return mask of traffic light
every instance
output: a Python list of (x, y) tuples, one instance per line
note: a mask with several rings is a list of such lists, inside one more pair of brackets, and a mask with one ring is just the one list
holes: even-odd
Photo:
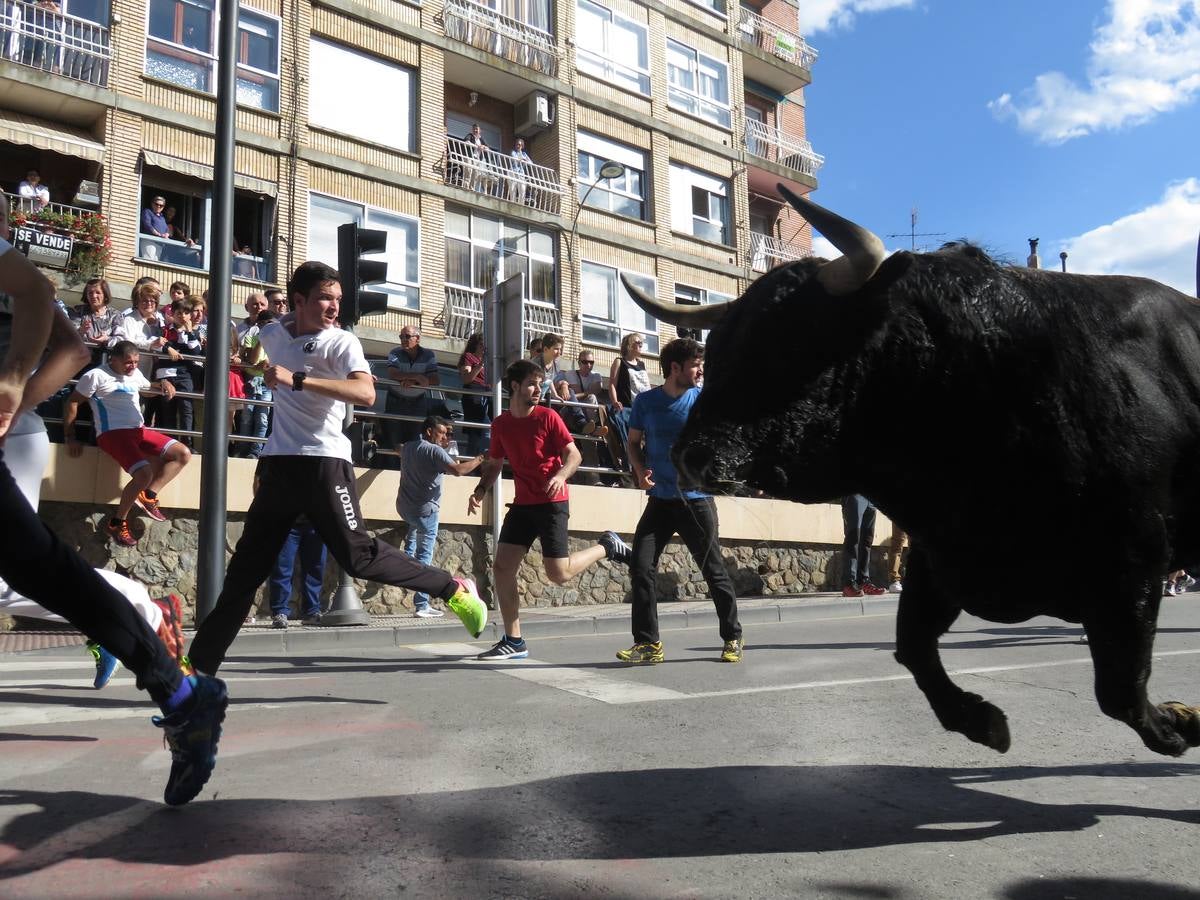
[(387, 294), (364, 289), (371, 285), (387, 281), (387, 261), (376, 259), (362, 259), (364, 255), (381, 253), (386, 250), (387, 234), (384, 230), (365, 229), (352, 222), (338, 227), (338, 268), (342, 291), (342, 299), (340, 309), (340, 321), (343, 328), (353, 327), (362, 316), (383, 313), (387, 307)]

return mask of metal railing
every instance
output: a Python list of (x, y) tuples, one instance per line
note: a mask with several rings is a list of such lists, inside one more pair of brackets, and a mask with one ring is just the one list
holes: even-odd
[(30, 213), (45, 212), (56, 215), (69, 215), (76, 218), (80, 218), (100, 214), (97, 210), (50, 201), (43, 207), (38, 207), (34, 198), (22, 198), (18, 194), (9, 192), (2, 192), (4, 197), (8, 199), (10, 212), (20, 212)]
[(766, 272), (779, 265), (811, 256), (811, 252), (797, 248), (775, 237), (751, 231), (751, 245), (749, 267), (755, 272)]
[(447, 36), (531, 69), (553, 76), (558, 75), (559, 55), (553, 35), (546, 30), (527, 23), (474, 0), (446, 0), (442, 15), (442, 23)]
[(757, 120), (746, 118), (745, 123), (745, 146), (748, 152), (757, 157), (775, 162), (813, 178), (824, 162), (824, 157), (814, 152), (809, 142), (789, 135), (776, 128), (772, 128)]
[(0, 57), (24, 66), (102, 87), (107, 85), (111, 51), (108, 29), (90, 20), (63, 14), (28, 0), (11, 0), (0, 5)]
[(445, 183), (490, 196), (501, 198), (548, 213), (557, 214), (560, 209), (563, 192), (555, 170), (489, 149), (480, 149), (464, 139), (447, 137), (445, 155), (440, 163)]
[[(197, 243), (174, 240), (139, 232), (138, 237), (138, 257), (143, 260), (168, 264), (204, 271), (208, 270), (203, 246)], [(231, 274), (236, 277), (265, 283), (270, 280), (270, 257), (233, 252)]]
[(752, 10), (741, 6), (739, 25), (743, 41), (759, 48), (799, 67), (810, 69), (819, 56), (818, 52), (808, 44), (803, 37), (769, 21)]

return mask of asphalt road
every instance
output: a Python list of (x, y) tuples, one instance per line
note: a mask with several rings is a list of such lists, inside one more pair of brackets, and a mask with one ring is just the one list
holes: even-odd
[[(893, 617), (884, 615), (749, 626), (744, 664), (720, 664), (715, 629), (666, 631), (666, 664), (631, 670), (612, 659), (623, 639), (611, 636), (538, 638), (528, 663), (488, 665), (462, 658), (484, 644), (433, 644), (382, 651), (235, 658), (224, 670), (232, 699), (216, 773), (203, 794), (181, 810), (160, 803), (169, 760), (126, 673), (102, 693), (90, 690), (90, 664), (81, 654), (9, 656), (0, 663), (0, 735), (4, 756), (0, 801), (0, 897), (486, 897), (1173, 898), (1200, 896), (1200, 749), (1179, 760), (1152, 755), (1129, 729), (1100, 715), (1091, 693), (1091, 664), (1077, 629), (1046, 619), (1012, 627), (963, 619), (944, 642), (944, 659), (961, 684), (997, 702), (1009, 715), (1014, 747), (1003, 756), (942, 731), (913, 683), (891, 658)], [(1152, 685), (1154, 698), (1200, 702), (1194, 671), (1200, 648), (1200, 593), (1166, 601)]]

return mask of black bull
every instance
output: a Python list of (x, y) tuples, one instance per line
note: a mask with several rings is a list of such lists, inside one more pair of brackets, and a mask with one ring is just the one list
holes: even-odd
[[(913, 539), (897, 620), (896, 659), (910, 670), (943, 726), (1002, 752), (1011, 744), (1006, 718), (999, 708), (952, 683), (939, 658), (938, 641), (962, 610), (991, 621), (1015, 623), (1043, 613), (1084, 624), (1094, 665), (1096, 696), (1104, 713), (1130, 725), (1153, 751), (1175, 756), (1200, 743), (1200, 710), (1174, 701), (1153, 706), (1146, 695), (1164, 572), (1200, 560), (1200, 303), (1170, 288), (1142, 278), (1071, 275), (999, 266), (973, 246), (953, 246), (934, 253), (885, 255), (875, 235), (781, 188), (795, 207), (845, 254), (836, 261), (810, 259), (773, 270), (756, 281), (741, 298), (717, 308), (662, 304), (625, 282), (639, 305), (664, 321), (712, 329), (706, 352), (704, 387), (673, 452), (682, 480), (719, 493), (748, 488), (798, 502), (827, 502), (855, 492), (868, 496)], [(1095, 591), (1073, 588), (1084, 577), (1096, 579)]]

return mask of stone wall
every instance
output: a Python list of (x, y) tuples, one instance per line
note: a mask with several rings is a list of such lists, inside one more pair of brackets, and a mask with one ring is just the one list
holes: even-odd
[[(106, 539), (101, 529), (109, 510), (69, 503), (42, 502), (41, 514), (52, 528), (97, 567), (113, 569), (145, 584), (153, 597), (173, 592), (184, 598), (185, 622), (193, 619), (196, 596), (198, 521), (194, 511), (174, 515), (170, 521), (159, 523), (142, 516), (131, 520), (131, 528), (140, 539), (137, 547), (124, 547)], [(792, 594), (839, 589), (840, 548), (815, 544), (768, 545), (761, 541), (722, 541), (723, 553), (739, 595)], [(549, 607), (629, 602), (630, 580), (627, 569), (604, 560), (564, 586), (552, 585), (543, 570), (536, 544), (519, 570), (523, 606)], [(441, 529), (433, 563), (454, 573), (470, 572), (491, 605), (491, 532), (481, 526), (448, 526)], [(708, 591), (686, 548), (676, 539), (662, 555), (657, 582), (659, 600), (703, 599)], [(373, 615), (401, 615), (412, 611), (412, 593), (405, 590), (361, 581), (356, 582), (366, 610)], [(368, 522), (371, 532), (389, 544), (402, 546), (405, 526), (401, 523)], [(242, 534), (244, 515), (230, 513), (227, 531), (226, 559)], [(581, 533), (570, 536), (572, 552), (593, 545), (598, 535)], [(328, 567), (322, 599), (327, 603), (336, 586), (336, 569)], [(255, 605), (264, 611), (268, 608), (265, 586)], [(292, 600), (293, 615), (299, 612), (299, 602)], [(883, 559), (872, 562), (882, 574)]]

